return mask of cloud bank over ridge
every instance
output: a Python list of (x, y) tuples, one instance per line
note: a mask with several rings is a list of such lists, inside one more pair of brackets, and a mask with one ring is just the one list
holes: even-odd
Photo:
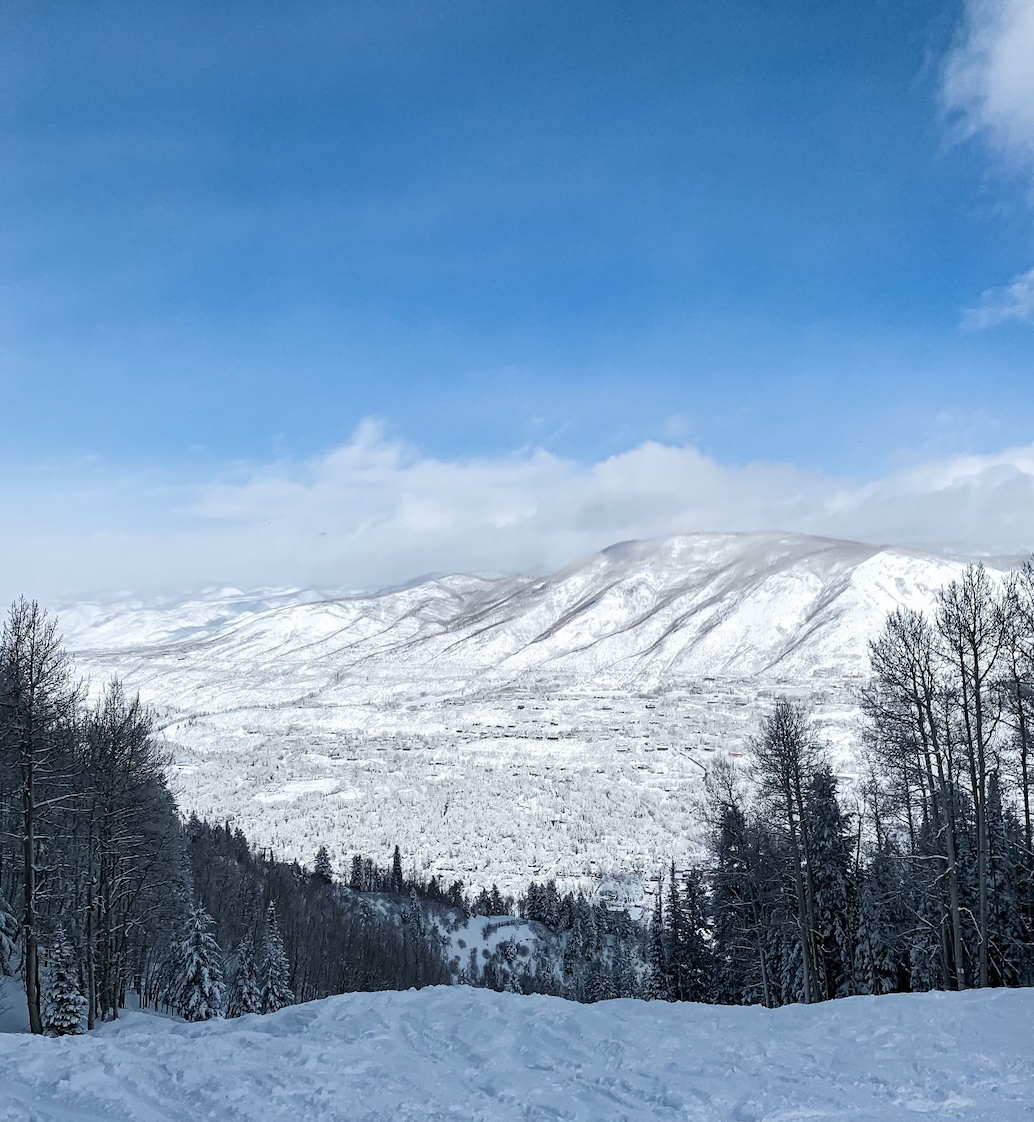
[(0, 592), (8, 599), (20, 592), (45, 598), (101, 590), (188, 590), (210, 585), (305, 585), (336, 589), (380, 587), (437, 571), (550, 571), (616, 541), (702, 531), (776, 529), (972, 553), (1022, 553), (1034, 549), (1034, 446), (921, 462), (873, 481), (846, 480), (774, 462), (724, 466), (695, 448), (650, 442), (587, 465), (538, 449), (494, 458), (449, 460), (425, 456), (367, 420), (346, 444), (319, 458), (239, 468), (218, 478), (185, 483), (151, 477), (44, 482), (34, 489), (23, 480), (0, 496), (9, 532), (0, 559)]

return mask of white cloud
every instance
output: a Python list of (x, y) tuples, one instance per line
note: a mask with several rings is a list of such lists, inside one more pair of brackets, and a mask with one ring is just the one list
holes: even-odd
[(210, 584), (249, 586), (294, 584), (333, 588), (371, 587), (400, 582), (431, 571), (550, 571), (617, 540), (710, 530), (782, 529), (867, 540), (996, 552), (1019, 552), (1034, 549), (1034, 445), (991, 456), (967, 456), (927, 462), (879, 480), (857, 483), (773, 463), (723, 466), (692, 447), (649, 443), (587, 466), (541, 450), (487, 459), (445, 460), (421, 455), (368, 421), (348, 444), (310, 463), (276, 463), (189, 485), (142, 478), (58, 485), (53, 479), (0, 496), (10, 534), (0, 555), (0, 592), (7, 598), (21, 591), (46, 598), (97, 589), (188, 589)]
[[(970, 0), (962, 37), (945, 65), (944, 96), (948, 108), (957, 113), (965, 135), (983, 134), (1000, 153), (1028, 175), (1034, 168), (1034, 0)], [(980, 306), (964, 310), (963, 326), (979, 329), (993, 327), (1010, 320), (1034, 320), (1034, 268), (1008, 285), (983, 292)]]
[(1034, 267), (1017, 278), (1009, 285), (988, 290), (983, 293), (979, 306), (965, 310), (963, 320), (964, 326), (975, 329), (990, 328), (1010, 320), (1034, 320)]
[(961, 114), (964, 127), (971, 133), (984, 131), (998, 148), (1026, 162), (1034, 162), (1034, 0), (970, 0), (962, 38), (948, 60), (945, 72), (944, 94), (948, 107)]

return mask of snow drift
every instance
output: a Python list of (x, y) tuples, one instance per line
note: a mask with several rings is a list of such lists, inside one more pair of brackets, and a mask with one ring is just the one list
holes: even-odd
[(828, 1118), (874, 1122), (917, 1116), (995, 1122), (1029, 1118), (1034, 1097), (1034, 992), (993, 991), (858, 998), (778, 1010), (615, 1001), (588, 1006), (459, 987), (335, 997), (260, 1017), (187, 1026), (140, 1012), (79, 1039), (0, 1036), (0, 1122), (155, 1122), (207, 1118), (217, 1122), (377, 1122), (580, 1120), (781, 1120)]

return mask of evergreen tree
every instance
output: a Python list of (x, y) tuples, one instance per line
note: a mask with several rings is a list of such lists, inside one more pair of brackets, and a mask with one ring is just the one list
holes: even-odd
[(662, 899), (662, 881), (658, 883), (650, 929), (649, 942), (648, 974), (645, 994), (646, 1000), (673, 1000), (672, 996), (668, 964), (668, 958), (665, 942), (665, 929)]
[(271, 901), (267, 914), (266, 932), (263, 948), (262, 960), (259, 972), (260, 988), (260, 1011), (265, 1014), (277, 1011), (295, 1002), (295, 996), (290, 986), (290, 967), (277, 920), (275, 906)]
[(1003, 806), (998, 771), (991, 774), (988, 786), (987, 809), (990, 842), (989, 851), (989, 937), (992, 942), (988, 952), (991, 984), (1009, 986), (1030, 985), (1032, 976), (1028, 940), (1021, 905), (1017, 856), (1022, 850), (1020, 825), (1011, 809)]
[(643, 994), (638, 970), (627, 940), (618, 944), (614, 970), (618, 992), (617, 996), (624, 998), (641, 998)]
[(395, 845), (392, 864), (391, 885), (391, 891), (401, 894), (404, 892), (404, 881), (400, 851), (399, 846)]
[(465, 911), (466, 905), (464, 891), (464, 882), (458, 879), (451, 884), (445, 895), (446, 902)]
[(708, 929), (707, 899), (700, 870), (695, 869), (688, 872), (684, 880), (683, 897), (683, 941), (681, 951), (681, 963), (683, 1000), (708, 1003), (713, 1001), (714, 964)]
[(713, 860), (711, 906), (713, 918), (712, 944), (714, 1000), (735, 1005), (759, 1000), (770, 1008), (775, 1002), (774, 984), (768, 952), (771, 923), (771, 870), (770, 837), (756, 816), (748, 820), (747, 805), (731, 763), (719, 758), (708, 774), (708, 796)]
[(779, 941), (778, 961), (781, 967), (779, 979), (780, 985), (780, 997), (782, 1005), (806, 1002), (805, 979), (805, 963), (798, 923), (796, 917), (790, 921), (782, 923), (778, 929)]
[(360, 891), (364, 889), (363, 868), (363, 860), (361, 854), (355, 854), (352, 859), (351, 872), (349, 882), (349, 887), (355, 891)]
[(328, 884), (332, 882), (333, 876), (333, 872), (328, 850), (325, 845), (320, 845), (315, 856), (314, 869), (314, 876), (323, 882)]
[(859, 885), (858, 898), (858, 920), (855, 938), (853, 973), (851, 991), (856, 995), (882, 994), (894, 991), (898, 984), (896, 923), (893, 911), (893, 897), (897, 886), (893, 883), (890, 853), (886, 844), (875, 853)]
[(236, 966), (228, 991), (226, 1017), (233, 1018), (261, 1011), (261, 995), (252, 934), (249, 932), (239, 944), (234, 957)]
[(64, 929), (59, 925), (56, 930), (50, 947), (43, 989), (42, 1019), (44, 1031), (49, 1035), (58, 1036), (78, 1034), (83, 1032), (88, 1003), (79, 987), (77, 966), (73, 950), (65, 935)]
[(944, 988), (945, 982), (942, 967), (942, 958), (940, 942), (941, 918), (933, 909), (929, 900), (923, 899), (917, 910), (917, 922), (911, 931), (908, 943), (910, 987), (911, 992), (922, 992)]
[(582, 998), (587, 1003), (594, 1003), (610, 999), (618, 996), (613, 983), (613, 979), (606, 963), (601, 959), (593, 959), (588, 964)]
[(541, 893), (540, 900), (542, 911), (542, 922), (551, 927), (556, 928), (560, 923), (560, 914), (561, 908), (555, 880), (549, 879), (546, 883)]
[(179, 946), (173, 976), (173, 999), (171, 1003), (188, 1022), (206, 1021), (219, 1016), (222, 1009), (224, 990), (219, 962), (219, 949), (210, 931), (212, 917), (198, 904), (191, 908), (185, 923)]
[(803, 828), (807, 832), (809, 861), (807, 875), (814, 904), (812, 915), (816, 973), (820, 990), (818, 997), (828, 999), (846, 996), (851, 992), (854, 932), (856, 927), (854, 887), (851, 882), (851, 857), (844, 820), (836, 796), (836, 778), (828, 764), (823, 763), (812, 777), (806, 796)]
[(677, 1001), (687, 1000), (688, 979), (687, 974), (687, 923), (683, 897), (680, 892), (674, 860), (671, 861), (666, 909), (664, 913), (665, 929), (665, 941), (667, 953), (667, 971), (670, 1000)]

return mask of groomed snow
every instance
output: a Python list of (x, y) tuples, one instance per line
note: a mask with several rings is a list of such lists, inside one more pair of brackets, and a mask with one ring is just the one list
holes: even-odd
[(149, 1122), (210, 1119), (216, 1122), (357, 1122), (427, 1120), (675, 1120), (796, 1122), (803, 1119), (896, 1120), (918, 1117), (1005, 1122), (1034, 1114), (1034, 991), (996, 991), (861, 998), (778, 1010), (614, 1001), (591, 1006), (456, 987), (398, 993), (346, 995), (289, 1009), (275, 1015), (191, 1026), (137, 1013), (86, 1038), (54, 1040), (12, 1036), (0, 1037), (0, 1122)]

